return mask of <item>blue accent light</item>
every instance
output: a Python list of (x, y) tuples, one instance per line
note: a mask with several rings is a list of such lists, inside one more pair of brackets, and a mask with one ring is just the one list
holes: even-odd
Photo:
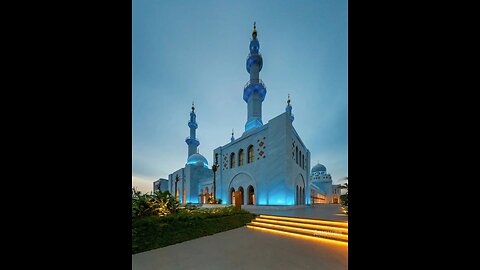
[(263, 126), (263, 124), (260, 120), (256, 119), (250, 122), (245, 125), (245, 131), (247, 131), (251, 129)]
[(197, 139), (193, 138), (191, 138), (187, 137), (185, 141), (188, 145), (194, 145), (198, 147), (200, 144), (200, 143)]
[(263, 102), (265, 98), (266, 94), (266, 89), (264, 84), (259, 82), (260, 83), (249, 83), (244, 89), (243, 97), (244, 101), (248, 103), (248, 99), (255, 91), (259, 93), (262, 102)]
[(251, 53), (258, 53), (260, 47), (258, 39), (257, 40), (256, 38), (251, 40), (249, 48)]
[(263, 66), (263, 59), (261, 55), (262, 54), (258, 54), (254, 53), (256, 54), (249, 54), (249, 57), (247, 58), (246, 65), (247, 72), (250, 73), (251, 66), (256, 62), (259, 66), (259, 70), (260, 72)]
[(192, 154), (188, 159), (186, 164), (198, 166), (203, 166), (203, 167), (208, 169), (208, 162), (206, 159), (206, 158), (199, 154)]
[(262, 198), (258, 199), (258, 204), (261, 205), (267, 205), (267, 200), (266, 202), (265, 198)]

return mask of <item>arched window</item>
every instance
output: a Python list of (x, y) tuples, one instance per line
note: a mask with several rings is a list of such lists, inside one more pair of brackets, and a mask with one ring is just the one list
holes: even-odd
[(254, 190), (253, 186), (250, 185), (247, 189), (248, 193), (248, 204), (250, 205), (254, 205)]
[(302, 169), (306, 170), (305, 169), (305, 158), (303, 154), (302, 156)]
[(240, 204), (243, 205), (244, 203), (244, 191), (242, 186), (241, 185), (238, 189), (239, 194), (240, 198)]
[(299, 166), (302, 167), (302, 153), (303, 152), (299, 151)]
[(235, 192), (234, 188), (231, 188), (230, 192), (231, 194), (231, 198), (230, 196), (231, 202), (231, 204), (235, 204)]
[(242, 149), (240, 149), (238, 155), (238, 166), (242, 166), (244, 162), (244, 150)]
[(298, 147), (296, 147), (296, 162), (298, 165)]
[(235, 153), (232, 152), (230, 156), (230, 168), (234, 168), (235, 166)]
[(248, 163), (252, 163), (254, 160), (254, 150), (253, 145), (250, 145), (248, 148), (247, 153), (248, 151)]

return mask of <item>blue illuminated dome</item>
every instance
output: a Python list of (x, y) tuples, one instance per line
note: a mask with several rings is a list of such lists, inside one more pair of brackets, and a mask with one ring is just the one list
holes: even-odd
[(187, 163), (188, 164), (199, 166), (204, 166), (202, 167), (208, 168), (208, 162), (206, 158), (200, 154), (196, 153), (198, 154), (193, 154), (188, 158)]
[(318, 164), (314, 166), (311, 171), (312, 173), (312, 174), (316, 172), (326, 172), (326, 168), (325, 166), (321, 164)]

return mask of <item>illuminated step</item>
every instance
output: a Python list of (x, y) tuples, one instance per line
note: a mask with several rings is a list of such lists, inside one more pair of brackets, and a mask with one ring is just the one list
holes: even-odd
[(348, 229), (348, 221), (338, 221), (328, 220), (314, 219), (306, 218), (290, 217), (282, 216), (266, 215), (260, 214), (259, 218), (267, 219), (271, 220), (284, 221), (299, 223), (307, 224), (320, 225), (329, 226), (333, 227), (346, 228)]
[(348, 235), (329, 230), (318, 230), (301, 228), (290, 226), (279, 225), (267, 223), (259, 222), (255, 220), (246, 225), (251, 225), (259, 227), (277, 230), (285, 231), (294, 233), (298, 233), (311, 236), (318, 237), (340, 240), (344, 241), (348, 241)]
[(298, 222), (286, 221), (273, 219), (257, 218), (253, 221), (264, 223), (277, 225), (281, 225), (300, 228), (317, 230), (332, 231), (342, 234), (348, 235), (348, 228), (339, 227), (327, 225), (320, 225), (308, 223)]
[(348, 240), (340, 239), (334, 239), (326, 237), (320, 236), (314, 236), (309, 234), (298, 232), (293, 232), (280, 229), (275, 229), (263, 227), (251, 224), (247, 224), (246, 227), (251, 229), (269, 232), (290, 236), (297, 237), (304, 239), (306, 239), (323, 242), (337, 244), (344, 245), (348, 245)]

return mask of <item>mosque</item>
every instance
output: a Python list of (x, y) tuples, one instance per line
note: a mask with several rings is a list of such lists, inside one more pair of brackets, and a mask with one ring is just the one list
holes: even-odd
[(299, 205), (319, 203), (339, 203), (339, 191), (338, 186), (332, 186), (331, 175), (327, 174), (325, 166), (318, 164), (312, 168), (310, 174), (310, 152), (293, 126), (294, 117), (289, 96), (285, 111), (264, 124), (262, 118), (262, 103), (265, 99), (267, 91), (264, 82), (258, 77), (263, 65), (263, 59), (259, 51), (260, 47), (255, 24), (254, 25), (246, 66), (246, 70), (250, 75), (250, 79), (244, 87), (243, 94), (243, 99), (247, 104), (247, 119), (244, 133), (238, 138), (234, 138), (233, 133), (230, 142), (213, 150), (214, 167), (216, 171), (214, 185), (214, 172), (209, 166), (206, 158), (197, 151), (200, 142), (196, 136), (197, 124), (194, 104), (192, 103), (189, 121), (190, 135), (184, 140), (188, 146), (188, 156), (185, 166), (168, 175), (168, 179), (160, 179), (154, 183), (154, 190), (160, 188), (169, 190), (182, 204), (191, 203), (209, 203), (215, 191), (215, 198), (222, 200), (222, 204), (234, 204), (236, 193), (242, 205)]

